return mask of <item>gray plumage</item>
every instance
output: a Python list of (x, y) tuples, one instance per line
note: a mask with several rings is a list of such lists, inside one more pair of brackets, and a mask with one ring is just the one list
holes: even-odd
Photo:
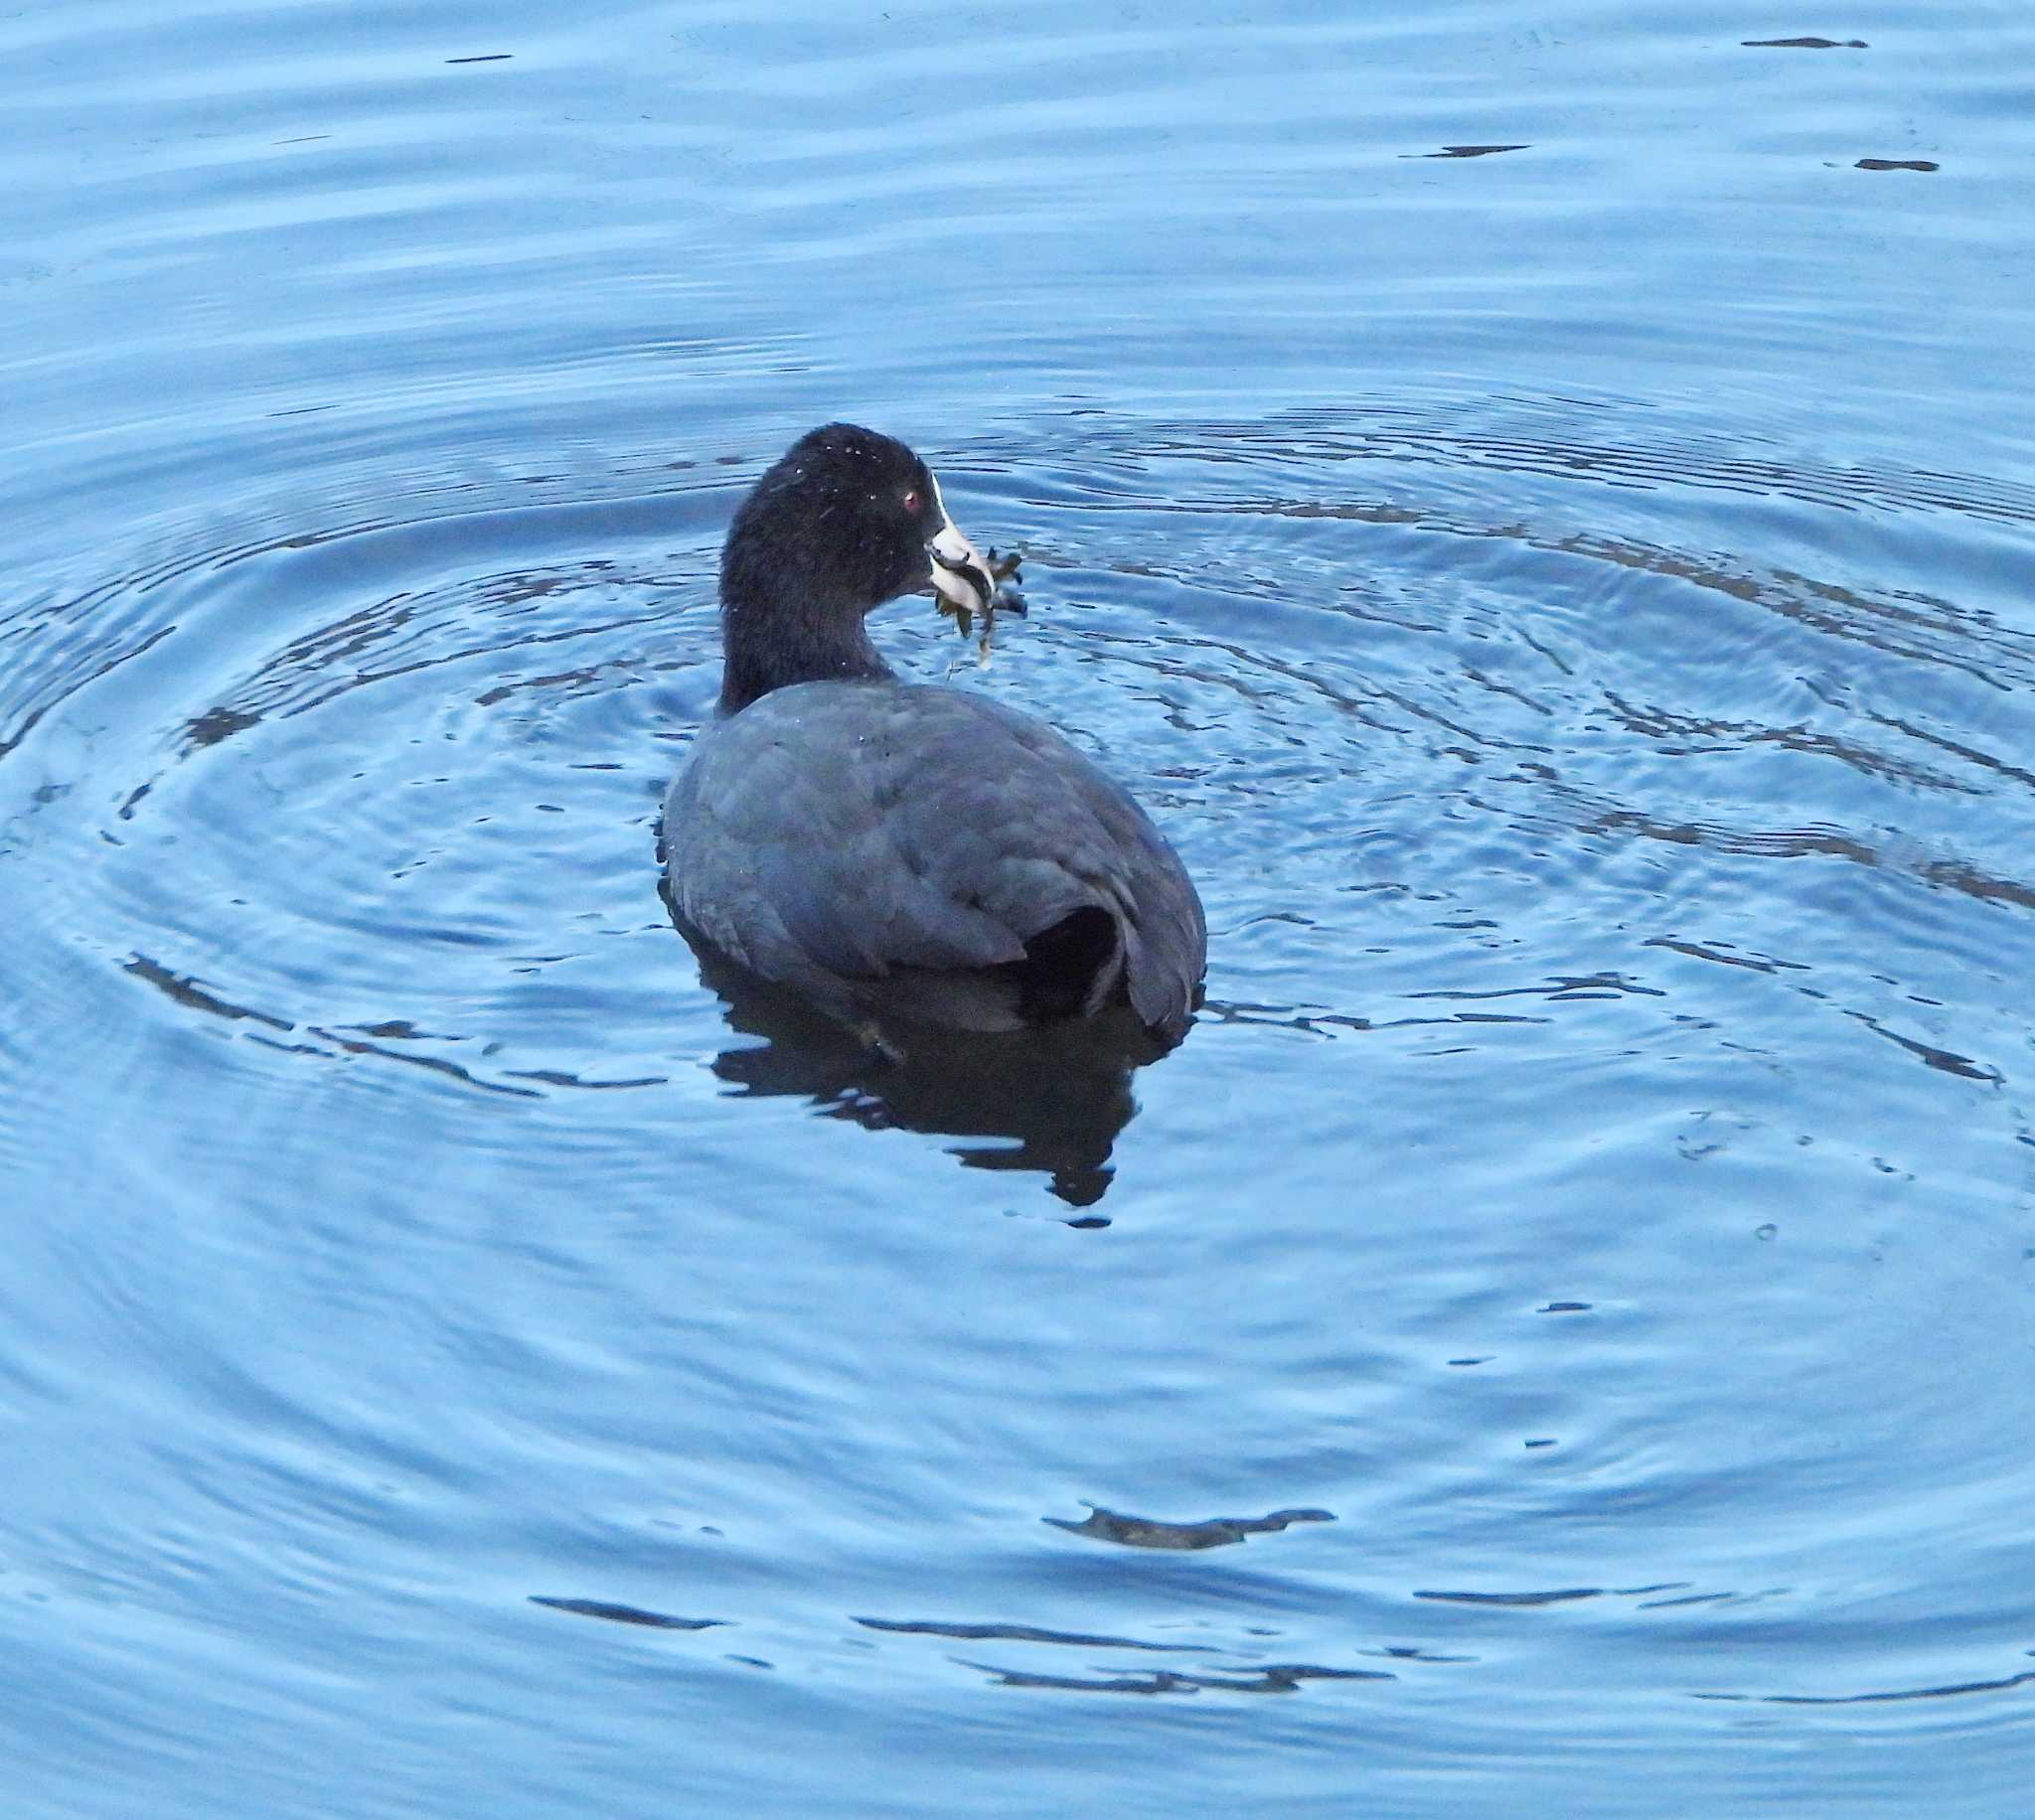
[[(968, 691), (898, 682), (862, 635), (861, 613), (930, 574), (929, 542), (950, 543), (936, 485), (908, 448), (850, 426), (829, 426), (798, 443), (738, 512), (722, 566), (728, 691), (749, 696), (702, 733), (667, 799), (664, 823), (669, 897), (682, 927), (750, 974), (789, 988), (850, 1023), (897, 1018), (952, 1028), (1000, 1031), (1094, 1014), (1123, 1001), (1159, 1042), (1175, 1043), (1190, 1023), (1205, 960), (1205, 929), (1198, 897), (1171, 845), (1121, 787), (1043, 722)], [(828, 543), (848, 537), (868, 575), (843, 599), (828, 584)], [(870, 562), (895, 519), (904, 533), (892, 567)], [(923, 497), (934, 507), (914, 518), (896, 503)], [(780, 566), (761, 545), (765, 531), (789, 556)]]

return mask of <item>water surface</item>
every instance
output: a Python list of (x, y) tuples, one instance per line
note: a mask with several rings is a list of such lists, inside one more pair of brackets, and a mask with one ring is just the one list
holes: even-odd
[[(645, 1813), (2010, 1812), (2035, 1765), (2035, 463), (2029, 445), (2032, 23), (2008, 5), (1865, 5), (1838, 19), (1587, 1), (1556, 17), (1481, 0), (1388, 19), (1337, 6), (808, 8), (103, 4), (0, 19), (10, 229), (0, 260), (10, 568), (0, 598), (0, 1170), (13, 1253), (0, 1288), (0, 1727), (22, 1815)], [(1136, 1074), (1022, 1069), (961, 1090), (728, 1011), (656, 896), (656, 803), (716, 688), (712, 567), (739, 493), (800, 429), (840, 415), (912, 439), (977, 540), (1024, 548), (1032, 609), (982, 666), (920, 600), (877, 623), (899, 667), (1043, 712), (1130, 784), (1180, 846), (1210, 911), (1209, 1006), (1178, 1053)]]

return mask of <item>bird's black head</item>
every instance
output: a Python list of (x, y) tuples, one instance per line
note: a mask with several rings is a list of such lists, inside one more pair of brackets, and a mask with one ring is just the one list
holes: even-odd
[(932, 582), (943, 594), (974, 611), (988, 604), (994, 586), (982, 557), (947, 518), (937, 479), (911, 449), (894, 438), (852, 424), (832, 423), (805, 434), (761, 477), (735, 514), (721, 556), (721, 593), (725, 658), (721, 710), (731, 713), (772, 688), (799, 681), (890, 675), (861, 628), (862, 615), (883, 602)]

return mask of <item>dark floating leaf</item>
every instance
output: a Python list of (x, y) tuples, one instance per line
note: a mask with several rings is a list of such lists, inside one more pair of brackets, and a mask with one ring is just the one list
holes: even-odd
[(1755, 41), (1741, 41), (1742, 48), (1778, 48), (1819, 50), (1834, 49), (1868, 49), (1867, 42), (1858, 40), (1838, 41), (1820, 37), (1806, 36), (1801, 37)]
[(1941, 167), (1936, 161), (1918, 159), (1910, 160), (1892, 160), (1876, 158), (1861, 158), (1856, 163), (1855, 168), (1868, 171), (1912, 171), (1926, 173), (1936, 173)]
[(1282, 1509), (1260, 1518), (1212, 1518), (1196, 1522), (1176, 1523), (1140, 1517), (1090, 1505), (1090, 1517), (1080, 1522), (1048, 1516), (1040, 1521), (1068, 1532), (1129, 1547), (1185, 1551), (1195, 1551), (1241, 1543), (1250, 1535), (1279, 1532), (1298, 1522), (1334, 1522), (1333, 1514), (1323, 1509)]
[(1468, 145), (1446, 145), (1438, 151), (1422, 154), (1409, 154), (1405, 156), (1427, 159), (1461, 159), (1482, 157), (1531, 148), (1529, 144), (1472, 144)]
[(679, 1617), (625, 1604), (592, 1599), (530, 1594), (530, 1602), (572, 1614), (626, 1624), (671, 1630), (694, 1631), (724, 1626), (728, 1621)]

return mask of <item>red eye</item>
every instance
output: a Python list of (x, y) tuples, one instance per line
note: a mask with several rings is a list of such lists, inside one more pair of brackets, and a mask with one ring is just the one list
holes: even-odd
[(902, 504), (908, 512), (916, 513), (919, 509), (921, 502), (921, 496), (916, 489), (906, 490), (902, 498)]

